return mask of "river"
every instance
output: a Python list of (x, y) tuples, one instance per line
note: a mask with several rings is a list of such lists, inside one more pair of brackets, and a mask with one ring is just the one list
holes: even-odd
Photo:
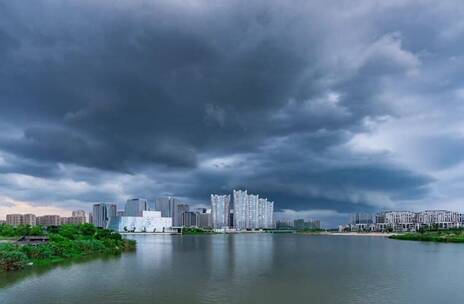
[(419, 303), (423, 304), (443, 302), (462, 303), (464, 296), (464, 244), (443, 244), (400, 241), (377, 237), (335, 236), (316, 236), (292, 234), (238, 234), (234, 235), (204, 235), (192, 236), (144, 235), (134, 236), (138, 243), (138, 251), (111, 258), (99, 258), (47, 267), (40, 267), (18, 272), (0, 274), (0, 303), (10, 304), (97, 303), (189, 303), (281, 303)]

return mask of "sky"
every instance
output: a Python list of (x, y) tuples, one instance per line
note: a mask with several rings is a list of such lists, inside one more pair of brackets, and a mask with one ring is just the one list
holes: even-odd
[(464, 212), (464, 18), (464, 1), (343, 1), (152, 1), (130, 0), (108, 1), (0, 1), (0, 220), (8, 213), (68, 214), (75, 209), (89, 210), (94, 202), (116, 202), (121, 208), (125, 200), (132, 197), (154, 198), (167, 195), (176, 196), (193, 205), (208, 205), (210, 193), (231, 193), (233, 189), (245, 189), (274, 201), (277, 218), (319, 218), (326, 227), (346, 222), (350, 213), (384, 210), (404, 210), (445, 209)]

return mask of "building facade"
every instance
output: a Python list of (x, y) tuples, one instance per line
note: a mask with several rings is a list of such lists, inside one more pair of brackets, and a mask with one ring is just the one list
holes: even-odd
[(213, 228), (217, 229), (221, 229), (228, 228), (229, 226), (230, 202), (230, 195), (219, 195), (211, 194), (212, 218), (212, 222)]
[(37, 219), (37, 223), (38, 225), (47, 226), (59, 226), (61, 223), (60, 216), (58, 215), (43, 215), (45, 216), (40, 216), (35, 219)]
[(199, 227), (204, 228), (213, 228), (212, 219), (211, 209), (204, 209), (202, 208), (201, 210), (197, 210), (197, 222)]
[(234, 228), (238, 229), (239, 230), (243, 230), (247, 228), (247, 213), (248, 195), (247, 190), (233, 190), (233, 198), (234, 220)]
[(115, 204), (107, 203), (99, 203), (93, 205), (92, 216), (92, 222), (96, 227), (105, 228), (107, 227), (108, 222), (110, 218), (115, 217), (116, 217), (117, 211), (117, 207)]
[(142, 216), (143, 212), (144, 211), (148, 211), (149, 209), (148, 202), (146, 199), (138, 198), (135, 198), (131, 199), (127, 199), (124, 212), (124, 216), (132, 216), (130, 217)]
[(183, 213), (183, 221), (182, 226), (187, 227), (199, 227), (199, 223), (198, 218), (199, 213), (190, 211)]
[(416, 229), (426, 229), (431, 228), (444, 229), (457, 228), (461, 226), (462, 221), (462, 217), (460, 213), (444, 210), (428, 210), (416, 213)]
[(15, 226), (21, 225), (23, 220), (23, 215), (21, 214), (7, 214), (6, 217), (6, 224), (10, 225)]
[[(174, 197), (161, 197), (156, 199), (154, 207), (156, 211), (160, 211), (163, 217), (171, 217), (173, 220), (173, 226), (182, 226), (182, 212), (188, 211), (185, 207), (189, 205), (183, 203), (178, 199)], [(180, 207), (179, 205), (185, 205)]]
[(168, 217), (162, 217), (160, 211), (143, 211), (141, 216), (118, 216), (110, 218), (107, 228), (118, 232), (162, 232), (171, 232), (172, 226), (172, 218)]
[(382, 232), (387, 231), (401, 232), (412, 231), (416, 231), (422, 229), (446, 229), (464, 227), (464, 217), (461, 213), (444, 210), (427, 210), (425, 211), (416, 212), (406, 211), (386, 211), (378, 213), (371, 218), (375, 219), (372, 223), (364, 221), (354, 223), (353, 221), (348, 225), (339, 227), (340, 230), (362, 231), (378, 231)]
[(273, 215), (273, 211), (274, 203), (264, 198), (259, 198), (260, 195), (248, 194), (246, 190), (234, 190), (233, 195), (234, 225), (232, 226), (238, 230), (245, 230), (267, 228), (274, 228)]
[(176, 204), (175, 209), (173, 221), (173, 226), (176, 227), (184, 226), (184, 214), (188, 212), (189, 212), (189, 205), (187, 204)]

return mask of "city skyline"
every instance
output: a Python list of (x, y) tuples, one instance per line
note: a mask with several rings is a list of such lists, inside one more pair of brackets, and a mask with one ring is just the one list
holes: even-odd
[(96, 201), (123, 203), (132, 197), (176, 196), (193, 204), (207, 204), (209, 194), (244, 188), (278, 202), (275, 209), (279, 216), (314, 217), (331, 226), (343, 223), (353, 212), (372, 212), (378, 209), (404, 210), (443, 209), (458, 211), (463, 204), (464, 154), (464, 87), (461, 76), (464, 70), (462, 12), (464, 5), (458, 1), (359, 1), (354, 5), (344, 1), (260, 1), (249, 3), (238, 1), (108, 1), (78, 1), (74, 3), (38, 0), (33, 2), (3, 1), (0, 10), (0, 218), (9, 213), (63, 214), (74, 209), (87, 209)]

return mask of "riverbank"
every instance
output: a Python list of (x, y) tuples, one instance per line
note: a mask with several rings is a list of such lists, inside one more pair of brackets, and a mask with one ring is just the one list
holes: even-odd
[(391, 236), (400, 235), (397, 233), (392, 233), (372, 232), (367, 232), (363, 233), (359, 232), (323, 232), (319, 233), (322, 235), (339, 236), (350, 236), (369, 237), (393, 237)]
[(218, 234), (212, 230), (207, 230), (199, 228), (183, 228), (182, 231), (182, 235), (199, 235)]
[(416, 241), (435, 242), (456, 243), (464, 243), (464, 229), (452, 229), (450, 230), (442, 230), (428, 231), (414, 232), (401, 234), (390, 236), (391, 239), (403, 240)]
[(27, 266), (52, 264), (61, 262), (67, 260), (100, 255), (112, 255), (119, 254), (125, 251), (134, 250), (136, 246), (136, 242), (132, 240), (123, 239), (120, 234), (106, 229), (98, 229), (94, 226), (90, 224), (84, 224), (80, 225), (63, 225), (55, 228), (51, 228), (43, 234), (47, 236), (49, 241), (42, 244), (24, 244), (8, 243), (0, 244), (0, 272), (15, 271), (23, 268)]

